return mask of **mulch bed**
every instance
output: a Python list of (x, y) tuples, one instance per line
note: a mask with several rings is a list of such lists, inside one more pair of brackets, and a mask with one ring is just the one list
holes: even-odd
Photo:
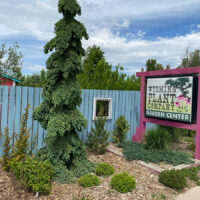
[[(169, 200), (173, 200), (178, 193), (178, 192), (172, 189), (168, 188), (164, 186), (158, 182), (158, 174), (153, 172), (147, 168), (143, 167), (136, 162), (132, 161), (128, 161), (123, 157), (121, 157), (107, 151), (104, 155), (99, 155), (89, 154), (88, 157), (89, 160), (95, 162), (105, 162), (110, 164), (114, 166), (116, 173), (127, 171), (128, 172), (135, 177), (137, 184), (136, 189), (131, 192), (124, 194), (122, 194), (110, 188), (109, 184), (111, 177), (105, 178), (100, 177), (101, 182), (100, 186), (85, 189), (77, 184), (60, 184), (53, 181), (52, 193), (48, 196), (42, 196), (38, 198), (41, 200), (73, 200), (74, 197), (86, 197), (92, 200), (155, 200), (160, 199), (164, 196)], [(28, 193), (24, 189), (15, 178), (11, 173), (5, 172), (0, 166), (0, 200), (33, 200), (37, 199), (34, 194)], [(189, 187), (194, 186), (193, 182), (189, 183)], [(187, 188), (181, 192), (183, 192), (189, 189)]]
[[(88, 157), (89, 160), (95, 162), (105, 162), (110, 164), (114, 166), (117, 174), (124, 171), (130, 172), (135, 178), (137, 182), (136, 189), (131, 192), (124, 194), (122, 194), (110, 188), (109, 184), (111, 177), (105, 178), (100, 178), (101, 182), (101, 186), (84, 189), (77, 184), (60, 184), (53, 181), (53, 186), (52, 193), (48, 196), (44, 197), (44, 196), (39, 197), (39, 199), (44, 200), (71, 200), (75, 197), (82, 197), (84, 196), (93, 200), (142, 200), (149, 200), (158, 198), (164, 195), (170, 200), (176, 196), (177, 192), (164, 186), (158, 182), (158, 175), (136, 163), (127, 161), (123, 158), (108, 152), (103, 155), (99, 155), (89, 154)], [(0, 180), (1, 184), (0, 191), (0, 199), (7, 200), (31, 200), (36, 199), (34, 195), (24, 191), (24, 189), (15, 179), (11, 173), (5, 172), (0, 166)]]

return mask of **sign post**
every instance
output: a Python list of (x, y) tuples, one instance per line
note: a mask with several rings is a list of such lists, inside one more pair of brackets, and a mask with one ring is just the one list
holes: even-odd
[(182, 128), (196, 131), (196, 139), (195, 158), (200, 160), (200, 82), (199, 78), (200, 72), (200, 67), (195, 67), (191, 68), (187, 68), (164, 70), (155, 71), (139, 72), (135, 74), (141, 78), (140, 115), (140, 121), (139, 125), (136, 129), (136, 134), (131, 138), (135, 142), (140, 142), (145, 134), (146, 122), (152, 123), (179, 128)]

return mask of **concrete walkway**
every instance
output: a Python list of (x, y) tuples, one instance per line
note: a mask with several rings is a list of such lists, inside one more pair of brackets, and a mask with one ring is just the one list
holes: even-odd
[(200, 200), (200, 187), (198, 186), (195, 187), (189, 190), (185, 193), (179, 195), (174, 199), (177, 200)]

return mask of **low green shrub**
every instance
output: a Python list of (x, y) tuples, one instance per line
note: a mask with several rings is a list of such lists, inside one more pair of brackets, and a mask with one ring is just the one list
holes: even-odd
[(41, 194), (47, 195), (48, 194), (51, 192), (51, 181), (54, 175), (54, 172), (52, 166), (48, 163), (46, 161), (42, 162), (35, 160), (29, 159), (31, 158), (26, 158), (26, 160), (18, 162), (12, 162), (11, 165), (11, 170), (19, 181), (20, 179), (21, 181), (27, 190), (35, 193), (38, 192)]
[(113, 166), (106, 163), (101, 163), (97, 165), (95, 171), (95, 172), (98, 176), (102, 176), (107, 177), (113, 174), (114, 174), (115, 170)]
[(126, 133), (129, 131), (130, 127), (127, 121), (124, 116), (120, 116), (116, 121), (115, 123), (113, 135), (113, 141), (118, 144), (122, 142), (126, 139)]
[(180, 136), (181, 136), (181, 132), (185, 129), (180, 129), (173, 127), (168, 126), (158, 125), (158, 129), (165, 130), (167, 132), (168, 136), (170, 142), (177, 142)]
[(164, 150), (168, 148), (169, 144), (169, 136), (166, 130), (165, 129), (157, 128), (158, 129), (153, 129), (149, 130), (146, 136), (145, 137), (145, 148), (148, 149), (153, 149)]
[(162, 171), (159, 175), (159, 182), (163, 184), (168, 187), (178, 190), (183, 189), (186, 185), (186, 178), (184, 173), (180, 170), (176, 170), (172, 169), (174, 170), (170, 170)]
[(90, 199), (83, 197), (82, 198), (74, 197), (73, 200), (90, 200)]
[(119, 192), (124, 193), (130, 192), (134, 189), (136, 188), (136, 182), (133, 176), (130, 175), (126, 172), (122, 172), (124, 173), (116, 174), (114, 175), (111, 180), (110, 185), (111, 187)]
[(86, 188), (89, 187), (96, 186), (100, 185), (100, 181), (98, 177), (94, 175), (90, 174), (87, 174), (82, 176), (78, 179), (78, 183), (82, 186)]
[(192, 167), (188, 169), (183, 169), (181, 170), (185, 176), (189, 178), (189, 179), (193, 181), (194, 181), (197, 185), (200, 180), (199, 174), (200, 170), (200, 167)]
[(67, 183), (67, 184), (71, 183), (75, 183), (76, 182), (76, 178), (75, 178), (74, 174), (65, 167), (62, 165), (58, 165), (54, 167), (55, 176), (53, 178), (54, 181), (64, 184)]
[(95, 128), (92, 127), (91, 130), (90, 135), (89, 133), (88, 140), (87, 139), (86, 144), (88, 151), (92, 152), (96, 154), (104, 154), (106, 151), (107, 145), (108, 147), (108, 142), (109, 132), (106, 132), (108, 131), (104, 129), (106, 121), (106, 120), (101, 113), (98, 117), (98, 119), (94, 121)]
[(191, 160), (191, 155), (185, 152), (177, 152), (170, 150), (154, 150), (145, 149), (143, 144), (141, 143), (135, 143), (131, 141), (126, 141), (118, 145), (119, 147), (123, 148), (123, 154), (126, 158), (128, 160), (141, 160), (145, 162), (149, 162), (158, 163), (163, 162), (167, 164), (171, 164), (175, 166), (181, 164), (188, 164), (193, 163), (195, 162)]

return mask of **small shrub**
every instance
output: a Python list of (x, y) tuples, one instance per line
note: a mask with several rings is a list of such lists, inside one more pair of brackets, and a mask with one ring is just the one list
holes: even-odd
[(83, 197), (82, 198), (74, 197), (73, 200), (90, 200), (90, 199)]
[(163, 131), (167, 132), (169, 141), (172, 142), (177, 142), (180, 136), (182, 131), (184, 130), (173, 127), (168, 126), (158, 125), (158, 129), (165, 130)]
[(102, 115), (100, 115), (97, 120), (94, 121), (95, 125), (95, 130), (92, 126), (92, 128), (87, 141), (86, 144), (89, 151), (98, 154), (104, 154), (108, 145), (108, 141), (109, 133), (105, 130), (104, 129), (105, 124), (106, 120)]
[(3, 144), (4, 148), (2, 158), (2, 165), (4, 169), (4, 170), (9, 171), (9, 167), (10, 155), (10, 148), (11, 150), (10, 140), (11, 138), (9, 136), (9, 130), (8, 125), (5, 129), (4, 138), (4, 142)]
[(27, 190), (35, 193), (38, 192), (45, 195), (49, 194), (51, 190), (51, 181), (54, 175), (54, 172), (52, 166), (48, 163), (46, 161), (42, 162), (28, 158), (26, 160), (18, 162), (11, 162), (11, 170), (19, 181), (20, 179), (21, 181)]
[(101, 163), (97, 165), (95, 171), (95, 172), (97, 175), (107, 177), (115, 173), (113, 172), (115, 171), (113, 166), (106, 163)]
[(136, 182), (134, 178), (126, 172), (122, 172), (124, 173), (117, 174), (113, 176), (111, 180), (110, 185), (113, 189), (115, 189), (120, 192), (123, 193), (131, 192), (132, 190), (136, 188)]
[(86, 188), (89, 187), (97, 186), (100, 185), (100, 181), (98, 177), (94, 175), (89, 174), (85, 174), (87, 175), (82, 176), (78, 179), (78, 183), (82, 186)]
[(183, 172), (179, 170), (174, 170), (175, 169), (171, 170), (168, 170), (164, 171), (159, 174), (159, 182), (163, 184), (168, 187), (179, 190), (184, 188), (186, 185), (186, 178)]
[(123, 154), (126, 158), (128, 160), (141, 160), (148, 163), (149, 162), (158, 163), (163, 162), (167, 164), (171, 164), (175, 166), (181, 164), (187, 164), (194, 163), (193, 159), (192, 161), (191, 159), (191, 155), (185, 152), (178, 152), (170, 150), (159, 150), (149, 149), (145, 149), (143, 144), (141, 143), (135, 143), (131, 141), (125, 141), (125, 142), (118, 144), (120, 145), (118, 146), (123, 148)]
[(130, 128), (128, 123), (124, 116), (121, 116), (116, 120), (113, 134), (113, 141), (118, 144), (122, 142), (126, 139), (126, 133), (128, 132), (129, 128)]
[(165, 131), (167, 130), (161, 129), (151, 129), (151, 131), (150, 129), (145, 137), (145, 148), (148, 149), (153, 149), (164, 150), (168, 148), (169, 142), (169, 137), (167, 132)]
[(29, 149), (29, 144), (28, 139), (30, 135), (29, 130), (28, 128), (27, 130), (27, 123), (29, 112), (29, 107), (30, 109), (29, 103), (25, 109), (24, 109), (25, 111), (22, 116), (21, 118), (20, 125), (20, 130), (18, 135), (16, 135), (16, 139), (15, 143), (14, 148), (11, 155), (11, 163), (13, 159), (15, 161), (23, 161), (30, 152)]

